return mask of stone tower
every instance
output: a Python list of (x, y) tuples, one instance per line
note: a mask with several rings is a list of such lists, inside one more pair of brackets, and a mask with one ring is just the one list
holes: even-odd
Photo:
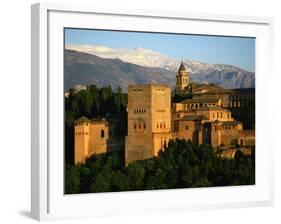
[(128, 90), (128, 135), (126, 136), (125, 157), (126, 164), (138, 160), (142, 160), (150, 158), (156, 155), (161, 148), (163, 148), (165, 141), (168, 142), (168, 138), (171, 130), (171, 91), (169, 87), (165, 85), (153, 84), (141, 84), (139, 85), (129, 85)]
[(79, 163), (80, 162), (84, 162), (89, 153), (89, 137), (90, 125), (91, 121), (85, 117), (82, 117), (75, 121), (75, 132), (74, 130), (75, 138), (75, 156), (74, 154), (75, 160), (75, 164)]
[(188, 90), (186, 88), (188, 87), (189, 83), (189, 74), (186, 70), (185, 66), (184, 66), (183, 62), (181, 62), (176, 78), (176, 93), (182, 93)]
[(74, 133), (75, 141), (74, 148), (75, 146), (74, 160), (75, 164), (84, 163), (87, 158), (94, 154), (106, 153), (113, 150), (113, 146), (108, 144), (112, 142), (112, 137), (108, 136), (110, 135), (109, 129), (110, 129), (109, 121), (108, 123), (105, 119), (93, 119), (91, 120), (85, 117), (82, 117), (75, 121)]

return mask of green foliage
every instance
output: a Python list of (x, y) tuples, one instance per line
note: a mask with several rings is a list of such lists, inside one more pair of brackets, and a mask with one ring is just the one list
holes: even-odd
[(110, 86), (99, 88), (95, 85), (89, 85), (86, 90), (82, 90), (77, 93), (76, 94), (74, 90), (70, 91), (69, 97), (65, 97), (65, 157), (66, 163), (72, 164), (74, 159), (74, 138), (73, 134), (74, 130), (74, 121), (82, 116), (88, 117), (89, 119), (94, 118), (105, 118), (117, 120), (116, 124), (118, 128), (114, 134), (116, 136), (124, 137), (127, 132), (127, 113), (126, 109), (127, 99), (127, 94), (123, 93), (121, 88), (119, 86), (114, 92)]
[[(87, 160), (83, 166), (67, 166), (66, 171), (66, 192), (75, 193), (79, 192), (83, 193), (96, 192), (110, 192), (136, 190), (168, 189), (179, 188), (243, 185), (250, 185), (255, 183), (255, 156), (247, 157), (238, 151), (234, 159), (224, 159), (217, 156), (213, 153), (213, 149), (208, 145), (202, 145), (198, 146), (193, 144), (190, 141), (180, 140), (170, 141), (165, 151), (160, 151), (158, 157), (156, 157), (142, 161), (138, 161), (131, 163), (127, 166), (123, 165), (124, 154), (120, 152), (115, 152), (104, 154), (94, 155)], [(80, 190), (76, 188), (80, 185)]]
[(75, 166), (66, 165), (65, 170), (65, 193), (68, 194), (72, 194), (79, 193), (80, 191), (80, 178), (79, 169)]

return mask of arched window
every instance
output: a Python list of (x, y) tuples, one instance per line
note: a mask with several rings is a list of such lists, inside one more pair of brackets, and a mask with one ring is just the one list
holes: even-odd
[(104, 135), (104, 130), (101, 130), (101, 138), (105, 138), (104, 137), (105, 133)]

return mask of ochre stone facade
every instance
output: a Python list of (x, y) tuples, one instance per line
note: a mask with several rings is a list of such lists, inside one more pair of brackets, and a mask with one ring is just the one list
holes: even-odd
[(75, 150), (74, 156), (75, 160), (75, 164), (84, 163), (87, 158), (93, 154), (97, 154), (104, 153), (120, 149), (124, 144), (122, 146), (122, 141), (116, 139), (112, 136), (114, 132), (112, 122), (108, 122), (108, 121), (104, 119), (99, 119), (101, 120), (95, 119), (91, 120), (85, 117), (82, 117), (75, 121), (74, 125), (75, 145)]
[(128, 90), (128, 134), (125, 141), (125, 160), (127, 164), (133, 161), (146, 159), (158, 154), (158, 152), (166, 141), (166, 145), (170, 137), (171, 127), (171, 91), (169, 87), (165, 85), (159, 85), (150, 84), (146, 85), (129, 85)]

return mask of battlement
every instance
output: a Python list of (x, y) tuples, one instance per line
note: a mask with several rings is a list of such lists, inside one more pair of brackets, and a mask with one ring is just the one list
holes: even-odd
[(255, 137), (255, 130), (239, 130), (239, 131), (238, 133), (240, 137), (243, 137), (241, 136), (246, 137)]

